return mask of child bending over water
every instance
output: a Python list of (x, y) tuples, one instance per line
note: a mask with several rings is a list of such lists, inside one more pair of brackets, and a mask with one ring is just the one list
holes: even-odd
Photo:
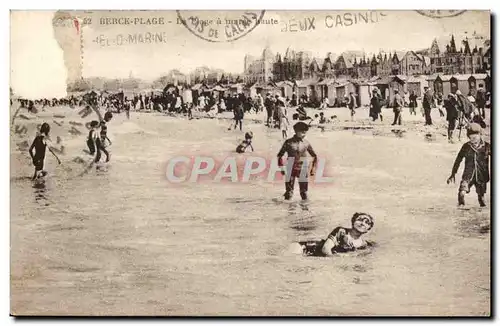
[(112, 144), (110, 140), (107, 135), (107, 124), (113, 117), (112, 113), (110, 112), (106, 112), (103, 121), (100, 122), (100, 133), (98, 137), (96, 137), (96, 143), (95, 141), (96, 149), (96, 154), (94, 162), (99, 163), (101, 156), (101, 151), (102, 153), (103, 151), (106, 156), (106, 162), (109, 162), (110, 158), (109, 152), (106, 148), (107, 146)]
[(244, 153), (248, 147), (250, 147), (253, 153), (254, 150), (252, 144), (253, 134), (250, 130), (250, 132), (245, 133), (245, 140), (244, 140), (240, 143), (236, 149), (236, 152), (239, 153)]

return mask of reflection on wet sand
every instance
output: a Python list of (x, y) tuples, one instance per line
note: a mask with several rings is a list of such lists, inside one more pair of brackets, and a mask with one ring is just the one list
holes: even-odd
[(49, 206), (50, 205), (49, 200), (46, 195), (47, 195), (47, 189), (45, 180), (37, 180), (33, 182), (33, 184), (32, 188), (34, 189), (35, 201), (40, 204), (45, 206)]

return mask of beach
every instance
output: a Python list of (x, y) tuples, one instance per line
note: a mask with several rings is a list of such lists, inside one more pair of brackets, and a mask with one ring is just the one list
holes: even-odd
[[(112, 140), (110, 165), (105, 172), (94, 171), (78, 176), (85, 166), (75, 158), (87, 162), (93, 158), (83, 153), (87, 131), (77, 109), (46, 108), (35, 116), (22, 112), (30, 120), (16, 119), (15, 124), (28, 126), (26, 135), (11, 134), (11, 312), (15, 315), (115, 315), (294, 316), (313, 315), (344, 316), (483, 316), (490, 315), (490, 186), (486, 195), (487, 208), (479, 208), (474, 190), (467, 196), (465, 209), (457, 209), (457, 191), (463, 166), (459, 171), (456, 184), (446, 185), (456, 155), (467, 138), (463, 130), (461, 143), (448, 144), (444, 119), (433, 109), (434, 127), (424, 127), (421, 113), (410, 117), (406, 107), (402, 127), (392, 125), (392, 110), (384, 109), (384, 122), (369, 122), (367, 109), (357, 110), (356, 121), (351, 123), (348, 108), (329, 108), (325, 116), (337, 115), (335, 123), (326, 125), (324, 132), (313, 126), (306, 136), (319, 156), (325, 158), (333, 183), (309, 185), (310, 202), (306, 210), (298, 203), (298, 186), (291, 203), (272, 201), (284, 194), (284, 184), (259, 179), (246, 183), (221, 183), (209, 182), (171, 184), (165, 177), (166, 162), (175, 156), (210, 155), (218, 159), (255, 155), (271, 159), (275, 157), (283, 142), (280, 131), (263, 126), (264, 114), (245, 114), (243, 131), (228, 129), (233, 114), (228, 112), (218, 119), (189, 119), (156, 113), (131, 113), (130, 120), (118, 113), (109, 124), (109, 136)], [(335, 226), (350, 226), (350, 218), (354, 212), (369, 212), (375, 219), (375, 227), (366, 236), (378, 245), (366, 254), (345, 254), (330, 258), (308, 257), (291, 254), (288, 249), (293, 242), (325, 238)], [(29, 179), (34, 171), (27, 151), (20, 143), (34, 140), (37, 122), (50, 122), (52, 138), (60, 137), (66, 149), (60, 167), (48, 153), (45, 166), (50, 175), (43, 188), (34, 186)], [(249, 129), (254, 133), (254, 153), (235, 154), (235, 148)], [(70, 134), (71, 121), (83, 124), (80, 135)], [(313, 115), (321, 111), (308, 109), (308, 114)]]

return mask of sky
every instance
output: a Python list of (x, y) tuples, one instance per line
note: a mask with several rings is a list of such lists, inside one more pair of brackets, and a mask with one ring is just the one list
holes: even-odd
[[(72, 12), (71, 15), (80, 17), (80, 25), (85, 20), (91, 23), (77, 30), (70, 20), (54, 21), (54, 12), (37, 12), (15, 11), (11, 13), (11, 83), (14, 88), (21, 89), (23, 85), (37, 83), (40, 75), (46, 88), (55, 87), (67, 78), (82, 75), (86, 77), (99, 76), (111, 78), (125, 78), (130, 75), (150, 81), (175, 68), (186, 73), (202, 65), (242, 74), (244, 54), (259, 55), (267, 44), (274, 53), (283, 52), (288, 48), (311, 51), (315, 56), (325, 57), (328, 52), (339, 54), (347, 50), (362, 50), (366, 52), (416, 50), (430, 47), (434, 37), (476, 32), (489, 38), (490, 32), (489, 11), (468, 11), (458, 16), (438, 19), (424, 16), (414, 11), (327, 11), (265, 11), (263, 18), (268, 22), (272, 19), (279, 24), (261, 24), (247, 34), (232, 42), (209, 42), (196, 36), (184, 26), (176, 23), (178, 17), (176, 11), (114, 11)], [(204, 20), (242, 17), (243, 12), (200, 11), (181, 12), (184, 17), (197, 17)], [(102, 24), (102, 18), (125, 18), (143, 20), (150, 18), (163, 19), (164, 25), (112, 25)], [(147, 33), (160, 34), (163, 39), (161, 43), (117, 44), (121, 40)], [(349, 23), (348, 18), (365, 14), (372, 18), (367, 24), (361, 17), (357, 23)], [(298, 31), (297, 22), (305, 24), (307, 31)], [(224, 34), (224, 23), (215, 28)], [(59, 17), (71, 17), (58, 12)]]
[(56, 97), (65, 96), (66, 92), (66, 86), (67, 70), (64, 63), (62, 50), (59, 46), (53, 35), (53, 30), (51, 25), (53, 13), (47, 12), (24, 12), (24, 13), (11, 16), (10, 68), (10, 84), (16, 94), (22, 94), (27, 98), (38, 98), (48, 94)]

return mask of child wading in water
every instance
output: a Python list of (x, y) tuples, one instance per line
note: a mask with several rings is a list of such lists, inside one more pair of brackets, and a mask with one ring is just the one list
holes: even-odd
[(106, 112), (103, 120), (100, 124), (100, 128), (101, 128), (99, 137), (96, 138), (96, 156), (94, 162), (97, 163), (100, 161), (101, 155), (101, 150), (106, 156), (106, 162), (109, 162), (110, 158), (109, 152), (105, 149), (108, 145), (107, 143), (108, 141), (110, 146), (112, 143), (108, 137), (107, 136), (107, 127), (106, 123), (110, 121), (111, 120), (113, 116), (111, 112)]
[(484, 198), (489, 180), (489, 157), (491, 154), (491, 148), (490, 143), (484, 141), (481, 137), (482, 130), (481, 126), (475, 123), (471, 123), (467, 131), (467, 136), (469, 137), (469, 141), (463, 145), (455, 160), (450, 177), (448, 179), (446, 183), (455, 182), (455, 176), (462, 161), (465, 157), (465, 165), (458, 192), (458, 202), (459, 206), (465, 205), (465, 194), (470, 192), (470, 187), (475, 186), (476, 192), (478, 196), (478, 201), (481, 207), (487, 206), (485, 205)]
[[(277, 155), (278, 159), (278, 163), (280, 167), (284, 166), (282, 158), (286, 152), (288, 158), (293, 158), (292, 162), (288, 165), (286, 170), (288, 172), (285, 184), (286, 191), (284, 195), (285, 200), (290, 200), (293, 194), (295, 179), (299, 177), (299, 184), (301, 199), (307, 200), (308, 180), (309, 171), (306, 171), (307, 165), (307, 152), (314, 158), (310, 174), (310, 175), (314, 176), (317, 160), (317, 156), (309, 142), (304, 139), (309, 127), (305, 122), (298, 122), (293, 127), (295, 134), (292, 138), (287, 139), (284, 143), (281, 149)], [(286, 171), (282, 170), (282, 174), (284, 175)]]
[(50, 125), (47, 123), (43, 123), (40, 128), (40, 132), (34, 139), (32, 144), (29, 149), (29, 153), (32, 159), (33, 164), (35, 168), (35, 172), (33, 176), (32, 181), (40, 177), (47, 175), (47, 171), (44, 171), (44, 166), (45, 154), (47, 147), (57, 160), (58, 164), (61, 164), (61, 161), (48, 145), (50, 129)]
[(254, 150), (252, 144), (253, 134), (250, 130), (250, 132), (245, 133), (245, 140), (244, 140), (237, 146), (236, 151), (238, 153), (244, 153), (248, 147), (250, 147), (253, 153)]
[(96, 151), (96, 141), (97, 137), (96, 133), (98, 125), (99, 125), (98, 121), (94, 120), (90, 122), (90, 129), (87, 140), (87, 145), (89, 150), (89, 154), (92, 155), (94, 155)]

